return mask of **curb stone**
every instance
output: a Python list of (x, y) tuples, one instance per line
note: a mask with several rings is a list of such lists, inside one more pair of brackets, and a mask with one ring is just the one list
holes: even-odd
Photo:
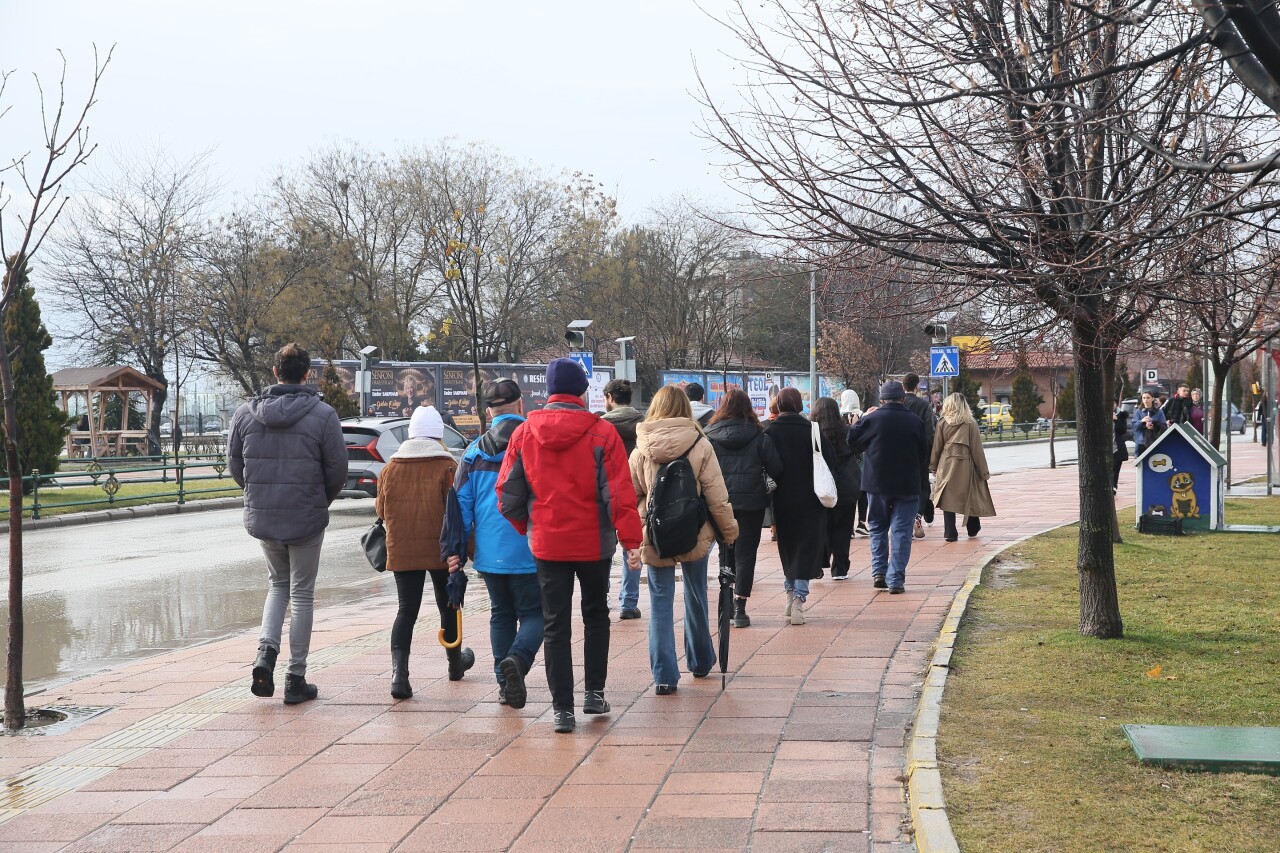
[[(243, 497), (232, 497), (191, 501), (181, 505), (175, 503), (142, 505), (135, 507), (125, 507), (87, 512), (62, 514), (39, 519), (23, 519), (23, 531), (65, 527), (138, 518), (146, 518), (187, 513), (238, 508), (243, 507)], [(9, 523), (4, 522), (0, 524), (0, 533), (8, 533)]]
[(946, 807), (936, 749), (942, 699), (958, 630), (974, 588), (980, 584), (983, 572), (994, 561), (1012, 548), (1032, 538), (1078, 522), (1077, 518), (1016, 539), (983, 558), (971, 568), (956, 594), (936, 640), (918, 705), (911, 736), (907, 749), (906, 786), (909, 809), (917, 850), (921, 853), (959, 853), (960, 849), (952, 831)]

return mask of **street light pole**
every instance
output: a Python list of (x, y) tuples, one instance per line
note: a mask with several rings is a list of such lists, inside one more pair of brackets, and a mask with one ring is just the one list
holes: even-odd
[(810, 346), (809, 359), (810, 389), (810, 411), (819, 394), (817, 371), (817, 316), (816, 293), (816, 271), (811, 270), (809, 274), (809, 342)]

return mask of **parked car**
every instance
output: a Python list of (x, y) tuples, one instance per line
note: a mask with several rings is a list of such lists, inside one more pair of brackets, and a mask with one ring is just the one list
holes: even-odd
[[(410, 417), (365, 417), (342, 419), (341, 425), (348, 456), (348, 470), (347, 483), (339, 496), (354, 498), (376, 497), (379, 473), (395, 451), (406, 439)], [(443, 442), (452, 455), (460, 461), (468, 443), (467, 438), (446, 424)]]
[(1009, 404), (992, 403), (980, 407), (980, 413), (979, 426), (987, 430), (1006, 429), (1011, 429), (1014, 424)]
[[(1230, 403), (1230, 416), (1229, 431), (1244, 435), (1246, 428), (1245, 417), (1235, 403)], [(1227, 417), (1224, 413), (1223, 420), (1224, 427), (1227, 426)]]

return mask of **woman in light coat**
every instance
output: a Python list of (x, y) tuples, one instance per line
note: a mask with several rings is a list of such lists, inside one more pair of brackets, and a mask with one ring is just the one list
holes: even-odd
[[(416, 408), (409, 423), (407, 440), (400, 445), (379, 473), (376, 513), (386, 524), (387, 569), (395, 576), (399, 608), (391, 632), (392, 673), (391, 693), (393, 698), (406, 699), (412, 696), (408, 667), (414, 628), (429, 575), (446, 642), (457, 641), (456, 611), (449, 606), (446, 585), (450, 569), (441, 555), (440, 538), (446, 515), (448, 494), (456, 473), (457, 463), (443, 444), (444, 423), (434, 406)], [(476, 659), (469, 648), (445, 648), (450, 680), (460, 680)]]
[(968, 537), (974, 538), (981, 529), (980, 517), (994, 517), (996, 513), (987, 482), (990, 476), (980, 433), (967, 400), (962, 393), (952, 393), (944, 402), (932, 449), (930, 468), (936, 475), (932, 498), (936, 507), (944, 513), (944, 536), (946, 543), (958, 540), (957, 515), (964, 515)]
[(717, 660), (710, 633), (707, 591), (707, 568), (711, 544), (718, 534), (726, 544), (732, 544), (738, 536), (738, 528), (714, 448), (692, 416), (690, 402), (680, 387), (667, 385), (654, 395), (645, 421), (637, 426), (637, 446), (630, 458), (630, 469), (642, 522), (647, 520), (649, 495), (660, 467), (686, 453), (709, 513), (692, 551), (672, 558), (662, 558), (650, 541), (647, 524), (641, 553), (647, 572), (651, 606), (649, 629), (650, 662), (658, 696), (675, 693), (680, 675), (674, 643), (674, 619), (675, 565), (680, 563), (684, 595), (684, 644), (687, 667), (696, 679), (708, 675)]

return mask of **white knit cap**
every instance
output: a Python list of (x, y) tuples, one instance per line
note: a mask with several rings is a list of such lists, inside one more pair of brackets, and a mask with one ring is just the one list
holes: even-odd
[(409, 439), (422, 438), (442, 439), (444, 433), (444, 424), (440, 415), (434, 406), (423, 406), (414, 410), (409, 426), (408, 435)]
[(841, 414), (849, 414), (859, 412), (861, 409), (859, 396), (855, 390), (851, 389), (847, 389), (842, 392), (839, 406)]

